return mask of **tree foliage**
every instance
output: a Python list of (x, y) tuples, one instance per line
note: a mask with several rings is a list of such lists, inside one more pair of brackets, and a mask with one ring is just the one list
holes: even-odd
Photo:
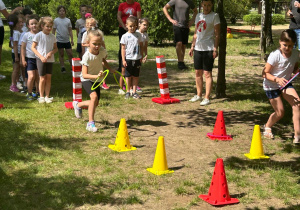
[(224, 0), (224, 13), (225, 17), (228, 17), (233, 24), (235, 23), (237, 18), (240, 18), (247, 14), (249, 14), (251, 8), (252, 2), (252, 0)]

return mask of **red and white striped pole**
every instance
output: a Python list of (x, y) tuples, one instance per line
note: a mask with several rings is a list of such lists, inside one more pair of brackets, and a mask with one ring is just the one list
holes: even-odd
[[(81, 59), (79, 58), (72, 58), (72, 69), (73, 87), (73, 101), (76, 101), (81, 102), (82, 100), (82, 84), (80, 79), (80, 75), (82, 70), (82, 67), (80, 63)], [(73, 105), (72, 102), (66, 102), (65, 105), (65, 107), (69, 109), (73, 109)]]
[(167, 78), (167, 74), (165, 60), (164, 56), (157, 56), (156, 58), (157, 70), (159, 83), (161, 98), (152, 98), (152, 101), (156, 103), (165, 104), (176, 103), (180, 103), (180, 100), (175, 98), (170, 98), (168, 82)]

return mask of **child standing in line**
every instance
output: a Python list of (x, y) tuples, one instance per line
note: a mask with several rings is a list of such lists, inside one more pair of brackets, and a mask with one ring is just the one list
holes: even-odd
[[(284, 108), (281, 96), (289, 103), (292, 108), (293, 112), (294, 135), (294, 139), (293, 143), (298, 144), (300, 143), (300, 100), (298, 95), (296, 91), (291, 83), (287, 84), (288, 80), (291, 79), (291, 74), (299, 72), (298, 65), (299, 56), (299, 52), (295, 49), (293, 47), (297, 41), (297, 36), (293, 29), (283, 30), (279, 42), (280, 48), (272, 52), (269, 56), (263, 72), (264, 81), (263, 82), (263, 87), (270, 102), (275, 112), (271, 114), (267, 122), (264, 126), (264, 130), (263, 135), (267, 138), (274, 138), (271, 128), (277, 122), (284, 116)], [(286, 86), (281, 90), (279, 88), (283, 86)]]
[[(20, 91), (22, 93), (26, 93), (27, 89), (27, 75), (25, 71), (25, 69), (22, 64), (22, 56), (20, 56), (20, 69), (17, 82), (17, 87)], [(23, 36), (28, 30), (26, 26), (26, 21), (25, 17), (21, 12), (20, 14), (19, 12), (18, 17), (22, 19), (23, 25), (23, 26), (21, 30), (21, 34), (18, 43), (19, 46), (17, 47), (21, 49), (22, 41)], [(25, 30), (26, 32), (24, 32)]]
[[(100, 98), (100, 86), (94, 90), (90, 90), (98, 77), (104, 77), (103, 70), (103, 65), (112, 72), (114, 73), (115, 71), (111, 69), (105, 58), (107, 54), (106, 50), (102, 47), (103, 43), (103, 33), (98, 29), (94, 30), (90, 30), (86, 38), (86, 42), (89, 46), (88, 50), (84, 54), (81, 62), (82, 66), (81, 81), (83, 87), (90, 97), (90, 100), (81, 102), (73, 101), (73, 105), (76, 117), (81, 119), (82, 115), (82, 107), (88, 106), (89, 121), (87, 124), (86, 129), (89, 131), (95, 132), (98, 130), (95, 125), (94, 117), (96, 106), (97, 108)], [(98, 82), (94, 85), (97, 86)]]
[(51, 88), (51, 79), (54, 60), (54, 54), (58, 51), (55, 36), (51, 33), (53, 25), (53, 19), (50, 17), (42, 17), (38, 23), (38, 27), (41, 31), (34, 36), (32, 45), (31, 49), (35, 54), (37, 58), (36, 60), (39, 76), (39, 84), (40, 98), (38, 99), (39, 103), (52, 103), (54, 97), (49, 97), (50, 92)]
[(87, 6), (85, 5), (81, 5), (79, 9), (81, 17), (82, 18), (78, 19), (75, 23), (75, 26), (77, 38), (77, 50), (80, 59), (82, 59), (82, 54), (83, 56), (81, 43), (82, 39), (82, 35), (81, 32), (85, 25), (86, 20), (85, 15), (87, 12)]
[(19, 92), (19, 90), (16, 85), (17, 83), (17, 79), (19, 74), (20, 66), (20, 47), (18, 44), (20, 37), (21, 33), (21, 29), (23, 26), (23, 19), (18, 17), (19, 16), (15, 14), (11, 14), (8, 18), (8, 21), (10, 29), (10, 40), (9, 45), (12, 49), (13, 70), (12, 75), (12, 83), (10, 87), (10, 91), (15, 92)]
[(212, 0), (203, 0), (202, 3), (203, 13), (198, 13), (195, 20), (195, 32), (194, 34), (191, 48), (189, 52), (190, 57), (194, 55), (194, 66), (196, 74), (195, 76), (196, 78), (197, 95), (190, 99), (191, 102), (195, 102), (202, 99), (203, 81), (203, 73), (206, 80), (206, 92), (203, 101), (199, 104), (203, 106), (210, 104), (210, 100), (209, 100), (213, 83), (212, 71), (214, 60), (218, 55), (218, 51), (220, 32), (220, 23), (219, 14), (212, 12), (213, 3)]
[[(54, 36), (56, 32), (57, 45), (59, 54), (59, 59), (61, 67), (61, 72), (65, 74), (66, 70), (64, 64), (64, 50), (65, 48), (67, 54), (70, 65), (71, 67), (72, 65), (72, 60), (73, 56), (72, 51), (72, 46), (74, 46), (72, 29), (72, 25), (70, 19), (66, 17), (66, 8), (61, 5), (57, 7), (57, 12), (59, 16), (59, 17), (54, 20), (53, 32)], [(70, 43), (70, 39), (71, 37), (71, 41)]]
[[(141, 48), (144, 53), (144, 56), (143, 63), (145, 63), (147, 59), (147, 51), (149, 39), (149, 37), (147, 33), (147, 31), (149, 24), (149, 20), (147, 18), (143, 18), (139, 20), (139, 28), (136, 32), (140, 33), (142, 38), (142, 43)], [(142, 92), (142, 90), (138, 85), (137, 88), (136, 92)]]
[[(92, 30), (93, 30), (97, 28), (97, 23), (96, 19), (92, 18), (88, 18), (87, 20), (86, 18), (86, 31), (83, 33), (82, 38), (82, 50), (84, 54), (88, 49), (89, 45), (88, 43), (86, 43), (86, 39), (87, 35), (91, 29)], [(102, 88), (108, 90), (106, 89), (110, 89), (109, 88), (105, 82), (105, 80), (104, 79), (102, 86), (101, 86)], [(105, 50), (106, 48), (104, 40), (104, 36), (103, 39), (102, 46)]]
[[(29, 32), (25, 33), (22, 39), (21, 54), (22, 60), (22, 64), (25, 68), (25, 71), (27, 71), (28, 77), (27, 83), (28, 91), (26, 96), (27, 100), (31, 101), (35, 98), (32, 93), (34, 82), (38, 90), (38, 86), (39, 76), (37, 71), (36, 58), (34, 53), (31, 49), (34, 37), (39, 31), (37, 26), (39, 18), (37, 15), (30, 15), (27, 19), (27, 25), (29, 29)], [(34, 95), (37, 96), (37, 94)]]
[[(126, 22), (126, 26), (128, 30), (128, 32), (123, 35), (120, 41), (122, 51), (122, 59), (123, 65), (125, 68), (125, 74), (127, 86), (129, 87), (133, 86), (132, 98), (136, 99), (141, 99), (141, 98), (136, 92), (136, 88), (138, 84), (140, 70), (142, 57), (143, 57), (143, 51), (141, 51), (142, 39), (141, 34), (136, 32), (137, 26), (137, 19), (135, 16), (131, 16), (127, 18)], [(129, 99), (131, 94), (130, 94), (129, 90), (126, 91), (128, 91), (125, 95), (125, 99)]]

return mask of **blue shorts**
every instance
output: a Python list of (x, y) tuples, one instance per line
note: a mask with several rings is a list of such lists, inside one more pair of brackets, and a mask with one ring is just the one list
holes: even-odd
[(27, 65), (26, 70), (28, 71), (37, 70), (36, 58), (25, 58), (27, 63)]
[(57, 42), (57, 48), (60, 49), (62, 48), (67, 49), (71, 49), (72, 47), (71, 48), (71, 43), (69, 42), (65, 43), (59, 42)]
[[(275, 90), (271, 90), (265, 91), (266, 94), (269, 99), (274, 99), (280, 97), (280, 96), (282, 92), (282, 90), (277, 89)], [(283, 90), (286, 89), (290, 88), (294, 88), (292, 84), (290, 83), (285, 87), (284, 86)]]

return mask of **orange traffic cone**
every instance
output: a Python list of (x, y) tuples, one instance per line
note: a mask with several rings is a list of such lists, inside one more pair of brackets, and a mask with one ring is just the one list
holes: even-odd
[(219, 111), (217, 117), (213, 132), (214, 133), (207, 133), (207, 137), (208, 137), (213, 140), (232, 140), (232, 136), (226, 134), (226, 130), (225, 123), (223, 115), (223, 111)]
[(225, 172), (223, 163), (223, 159), (219, 158), (216, 161), (214, 172), (212, 178), (211, 184), (209, 190), (208, 195), (199, 195), (199, 199), (200, 198), (205, 201), (212, 205), (218, 206), (221, 205), (232, 204), (239, 203), (239, 200), (235, 198), (231, 198), (229, 194)]
[(114, 145), (109, 145), (108, 147), (113, 150), (119, 152), (123, 152), (132, 150), (136, 150), (136, 147), (131, 146), (130, 144), (129, 137), (127, 129), (126, 121), (123, 117), (120, 121), (119, 127), (116, 139)]

